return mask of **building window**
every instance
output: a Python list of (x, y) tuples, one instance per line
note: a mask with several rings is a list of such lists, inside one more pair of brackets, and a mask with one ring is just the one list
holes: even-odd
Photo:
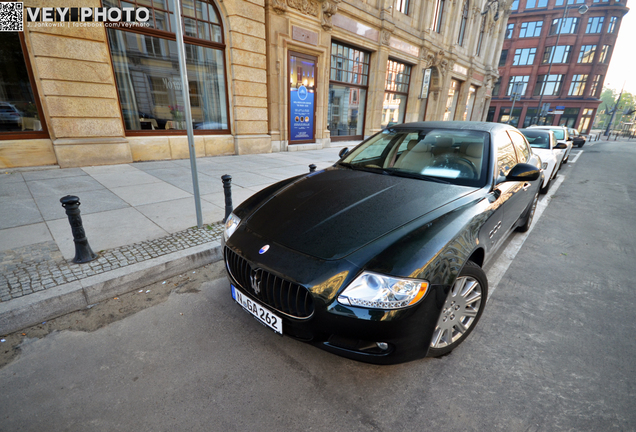
[(601, 83), (603, 79), (603, 75), (595, 75), (595, 76), (592, 83), (592, 87), (590, 93), (590, 97), (597, 97), (597, 93), (600, 87), (601, 87)]
[(526, 9), (539, 8), (543, 8), (547, 7), (548, 1), (546, 0), (527, 0), (526, 5)]
[(539, 37), (541, 33), (543, 21), (536, 21), (532, 22), (525, 22), (521, 24), (520, 32), (519, 36), (520, 38), (533, 37)]
[(553, 19), (550, 29), (549, 35), (554, 35), (558, 33), (560, 27), (560, 34), (574, 34), (578, 32), (579, 18), (571, 17), (572, 18), (558, 19)]
[(518, 10), (519, 2), (519, 0), (513, 0), (513, 1), (511, 5), (511, 10), (515, 11)]
[(585, 86), (588, 78), (588, 74), (577, 74), (572, 77), (572, 79), (568, 94), (570, 96), (581, 96), (584, 94)]
[[(142, 28), (133, 32), (116, 28), (108, 28), (107, 32), (120, 102), (126, 131), (133, 134), (140, 131), (148, 134), (151, 130), (164, 131), (169, 130), (182, 131), (186, 129), (186, 123), (180, 76), (174, 65), (178, 63), (177, 45), (174, 33), (174, 14), (166, 2), (154, 1), (154, 9), (140, 0), (134, 4), (106, 0), (103, 5), (117, 7), (142, 6), (151, 9), (150, 29)], [(225, 68), (225, 48), (221, 23), (216, 9), (213, 4), (198, 0), (183, 1), (182, 12), (184, 27), (184, 40), (192, 119), (195, 133), (229, 132), (228, 109)]]
[(520, 93), (518, 94), (521, 96), (525, 95), (527, 89), (527, 85), (529, 81), (529, 77), (530, 76), (527, 75), (523, 76), (512, 76), (510, 77), (508, 87), (506, 92), (506, 96), (511, 96), (513, 91), (514, 83), (523, 83), (523, 85)]
[(406, 15), (408, 15), (409, 9), (409, 0), (396, 0), (396, 9), (402, 13)]
[(559, 125), (565, 126), (569, 128), (574, 128), (574, 126), (578, 117), (580, 109), (578, 108), (566, 108), (561, 116), (559, 121)]
[(514, 23), (508, 23), (507, 26), (505, 35), (505, 39), (509, 39), (512, 38), (514, 27)]
[(469, 1), (465, 0), (464, 3), (461, 20), (459, 33), (458, 35), (457, 44), (461, 46), (463, 46), (464, 42), (464, 39), (468, 17), (469, 9)]
[(385, 86), (385, 94), (383, 104), (381, 127), (386, 127), (394, 124), (403, 123), (406, 109), (410, 80), (411, 66), (389, 59), (387, 63), (387, 72)]
[(331, 67), (329, 88), (328, 125), (332, 138), (343, 136), (350, 138), (355, 137), (363, 138), (366, 99), (368, 88), (368, 81), (370, 53), (336, 42), (332, 42), (331, 51)]
[(552, 46), (546, 47), (543, 55), (542, 64), (553, 63), (569, 63), (572, 50), (572, 46), (565, 45), (563, 46)]
[(608, 0), (593, 0), (594, 3), (607, 3), (610, 1)]
[(459, 97), (461, 86), (461, 82), (455, 79), (451, 79), (449, 91), (447, 98), (446, 109), (443, 117), (443, 121), (450, 121), (454, 120), (455, 112), (457, 108), (458, 97)]
[(538, 75), (537, 82), (535, 87), (534, 94), (536, 96), (542, 95), (555, 96), (559, 95), (561, 87), (563, 80), (563, 75), (559, 74), (552, 74), (548, 76), (544, 75)]
[(435, 13), (434, 17), (433, 28), (435, 32), (440, 33), (442, 29), (443, 23), (444, 14), (445, 0), (437, 0), (436, 3)]
[(590, 17), (587, 24), (585, 33), (588, 34), (592, 34), (601, 33), (604, 21), (604, 17)]
[[(580, 4), (584, 4), (585, 2), (585, 0), (567, 0), (567, 4), (569, 5)], [(564, 0), (556, 0), (556, 6), (563, 6), (564, 4)]]
[(604, 45), (601, 52), (599, 59), (599, 63), (608, 63), (610, 58), (611, 46), (607, 45)]
[(481, 23), (478, 40), (476, 51), (476, 56), (480, 56), (482, 47), (485, 30), (486, 19), (486, 15), (485, 14), (482, 18)]
[(536, 48), (526, 48), (522, 49), (517, 49), (515, 52), (513, 63), (514, 66), (521, 65), (530, 65), (534, 63), (536, 52)]
[(44, 123), (44, 118), (41, 111), (38, 98), (31, 80), (27, 60), (23, 54), (23, 46), (18, 32), (0, 32), (0, 83), (0, 139), (48, 137)]
[(615, 33), (616, 29), (617, 19), (617, 17), (611, 17), (610, 20), (607, 31), (609, 33)]
[(516, 127), (518, 124), (522, 109), (523, 108), (517, 107), (515, 108), (513, 113), (511, 115), (511, 107), (502, 107), (499, 112), (499, 116), (498, 123), (502, 123), (509, 124)]
[(501, 67), (505, 66), (507, 59), (508, 53), (508, 49), (505, 49), (501, 51), (501, 53), (498, 66)]
[(497, 97), (499, 96), (502, 79), (502, 77), (500, 76), (495, 83), (493, 87), (492, 94), (493, 97)]
[(583, 45), (581, 47), (577, 62), (578, 63), (592, 63), (595, 54), (596, 46), (597, 45)]

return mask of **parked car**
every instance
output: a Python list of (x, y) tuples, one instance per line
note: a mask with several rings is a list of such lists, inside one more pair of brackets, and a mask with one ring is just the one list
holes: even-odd
[(573, 142), (573, 146), (577, 146), (579, 148), (583, 147), (583, 146), (586, 142), (586, 138), (585, 136), (580, 134), (578, 130), (573, 128), (568, 128), (569, 135), (572, 137)]
[(564, 126), (533, 126), (528, 127), (533, 129), (537, 128), (538, 129), (552, 130), (554, 133), (558, 143), (564, 143), (567, 147), (563, 161), (564, 164), (568, 162), (570, 153), (573, 146), (573, 142), (571, 137), (568, 132), (568, 128)]
[(488, 294), (488, 281), (482, 268), (513, 230), (528, 230), (532, 221), (542, 180), (540, 161), (518, 130), (505, 124), (478, 122), (422, 122), (396, 125), (382, 130), (351, 150), (341, 150), (341, 158), (333, 167), (281, 181), (253, 195), (236, 208), (226, 220), (223, 241), (224, 256), (233, 299), (255, 318), (275, 332), (304, 341), (331, 352), (357, 360), (383, 364), (402, 362), (425, 356), (442, 356), (457, 347), (474, 329), (483, 312)]
[(540, 191), (541, 194), (546, 194), (550, 187), (552, 179), (555, 179), (562, 163), (566, 149), (566, 145), (562, 143), (557, 143), (554, 132), (550, 130), (544, 130), (536, 129), (521, 129), (519, 130), (527, 139), (532, 149), (533, 153), (540, 157), (542, 164), (542, 169), (544, 173), (544, 179)]
[(21, 129), (22, 116), (22, 112), (16, 108), (13, 104), (6, 102), (0, 102), (0, 131), (13, 131)]

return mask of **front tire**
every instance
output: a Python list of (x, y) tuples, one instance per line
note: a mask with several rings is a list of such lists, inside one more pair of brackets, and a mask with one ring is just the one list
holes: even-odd
[(534, 215), (536, 208), (537, 205), (539, 192), (537, 192), (534, 198), (530, 208), (527, 212), (527, 215), (523, 224), (519, 226), (516, 230), (520, 232), (527, 232), (531, 226)]
[(432, 337), (428, 354), (429, 357), (439, 357), (449, 353), (465, 340), (473, 330), (482, 315), (488, 295), (488, 282), (485, 273), (478, 265), (468, 260), (450, 290), (442, 310)]

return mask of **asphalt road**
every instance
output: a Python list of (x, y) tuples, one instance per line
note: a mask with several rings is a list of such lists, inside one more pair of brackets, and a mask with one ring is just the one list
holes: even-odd
[[(631, 176), (636, 158), (636, 143), (609, 141), (585, 146), (580, 157), (574, 149), (570, 163), (562, 168), (559, 182), (543, 202), (547, 205), (527, 237), (516, 233), (489, 272), (495, 287), (480, 323), (470, 337), (449, 356), (393, 366), (373, 366), (344, 359), (269, 331), (232, 302), (227, 281), (219, 278), (220, 265), (202, 268), (197, 279), (149, 307), (119, 318), (115, 315), (90, 331), (57, 331), (44, 337), (27, 339), (19, 356), (0, 370), (0, 431), (82, 430), (99, 431), (341, 431), (636, 431), (636, 339), (634, 335), (636, 308), (632, 271), (636, 256), (636, 184)], [(66, 316), (66, 324), (87, 319), (89, 310)], [(160, 286), (179, 286), (178, 278)]]

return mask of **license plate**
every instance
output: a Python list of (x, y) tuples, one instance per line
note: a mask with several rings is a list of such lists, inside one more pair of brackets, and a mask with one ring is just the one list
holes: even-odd
[(251, 299), (244, 295), (231, 284), (231, 290), (233, 299), (243, 307), (247, 311), (255, 317), (259, 321), (279, 334), (283, 335), (282, 328), (282, 322), (281, 318)]

